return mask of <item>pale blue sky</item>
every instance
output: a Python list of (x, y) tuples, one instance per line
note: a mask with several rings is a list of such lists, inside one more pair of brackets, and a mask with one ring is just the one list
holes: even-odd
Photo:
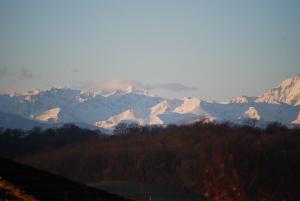
[(56, 0), (43, 1), (39, 0), (1, 0), (0, 5), (0, 91), (5, 92), (14, 90), (21, 91), (32, 87), (45, 88), (52, 86), (73, 86), (79, 83), (88, 81), (101, 82), (112, 80), (134, 80), (149, 84), (180, 83), (187, 86), (199, 88), (196, 90), (171, 90), (157, 91), (160, 95), (181, 97), (187, 95), (200, 97), (206, 99), (225, 100), (238, 95), (257, 95), (278, 84), (281, 80), (291, 76), (300, 75), (300, 1), (296, 0), (236, 0), (220, 1), (162, 0), (137, 1), (128, 0), (86, 1), (72, 0), (68, 1)]

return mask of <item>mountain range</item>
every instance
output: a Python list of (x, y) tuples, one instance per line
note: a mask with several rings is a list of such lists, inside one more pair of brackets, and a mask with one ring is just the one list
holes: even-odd
[(296, 76), (287, 79), (283, 81), (276, 87), (269, 90), (264, 94), (254, 97), (242, 96), (234, 98), (226, 102), (208, 101), (195, 97), (188, 97), (181, 99), (170, 99), (157, 96), (151, 94), (146, 90), (133, 85), (126, 86), (121, 89), (107, 90), (81, 90), (66, 88), (51, 88), (47, 90), (42, 90), (36, 89), (24, 93), (0, 94), (0, 127), (9, 128), (14, 128), (29, 129), (35, 126), (45, 127), (49, 127), (66, 123), (74, 123), (80, 126), (91, 128), (99, 128), (108, 130), (112, 130), (115, 126), (122, 122), (128, 122), (137, 123), (140, 125), (157, 125), (180, 124), (186, 124), (201, 120), (222, 122), (227, 121), (239, 124), (246, 124), (255, 121), (257, 126), (263, 126), (271, 122), (279, 122), (286, 125), (300, 125), (300, 76)]

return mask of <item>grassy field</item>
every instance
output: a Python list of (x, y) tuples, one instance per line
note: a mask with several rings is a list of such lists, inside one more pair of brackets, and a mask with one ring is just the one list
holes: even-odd
[(151, 184), (147, 183), (145, 184), (133, 182), (123, 182), (116, 181), (112, 182), (105, 182), (90, 184), (91, 186), (116, 194), (124, 196), (124, 197), (139, 201), (139, 200), (164, 201), (204, 201), (204, 199), (198, 196), (185, 193), (180, 189), (175, 187), (160, 185)]

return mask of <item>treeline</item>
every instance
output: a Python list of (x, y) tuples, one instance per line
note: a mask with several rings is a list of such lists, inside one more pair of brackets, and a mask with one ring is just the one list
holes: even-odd
[[(118, 136), (102, 137), (96, 133), (89, 135), (84, 134), (82, 139), (73, 142), (57, 146), (39, 147), (25, 156), (19, 153), (12, 155), (18, 160), (79, 181), (88, 182), (110, 181), (115, 180), (146, 182), (177, 185), (186, 191), (205, 196), (213, 201), (249, 201), (264, 200), (277, 201), (288, 200), (295, 201), (300, 200), (300, 129), (289, 129), (279, 124), (272, 124), (263, 129), (246, 126), (235, 126), (227, 123), (221, 124), (207, 124), (199, 122), (192, 125), (180, 126), (170, 126), (166, 128), (141, 128), (135, 127), (131, 130), (121, 129)], [(72, 136), (73, 131), (66, 128), (61, 135)], [(48, 135), (42, 140), (44, 135), (40, 134), (41, 141), (50, 140)], [(20, 141), (25, 141), (32, 135), (26, 135)], [(1, 146), (6, 143), (0, 138)], [(5, 151), (1, 148), (1, 154)]]
[(35, 153), (39, 153), (47, 150), (51, 150), (70, 145), (84, 142), (91, 139), (97, 139), (106, 137), (101, 132), (97, 131), (92, 131), (87, 129), (83, 129), (76, 126), (72, 124), (66, 124), (62, 126), (57, 128), (42, 129), (38, 127), (31, 130), (26, 131), (18, 129), (8, 129), (0, 128), (0, 156), (8, 158), (24, 157), (27, 155), (31, 155)]

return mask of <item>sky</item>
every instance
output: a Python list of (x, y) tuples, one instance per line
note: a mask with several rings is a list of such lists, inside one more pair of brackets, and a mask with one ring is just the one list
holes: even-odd
[(0, 92), (24, 91), (33, 88), (45, 89), (52, 86), (79, 87), (88, 83), (102, 83), (111, 80), (134, 81), (153, 87), (153, 92), (165, 97), (174, 97), (195, 96), (208, 100), (225, 100), (242, 95), (258, 95), (275, 86), (288, 77), (300, 75), (300, 0), (229, 0), (225, 1), (195, 0), (111, 0), (107, 1), (95, 0), (53, 0), (49, 1), (31, 0), (1, 0), (0, 5)]

